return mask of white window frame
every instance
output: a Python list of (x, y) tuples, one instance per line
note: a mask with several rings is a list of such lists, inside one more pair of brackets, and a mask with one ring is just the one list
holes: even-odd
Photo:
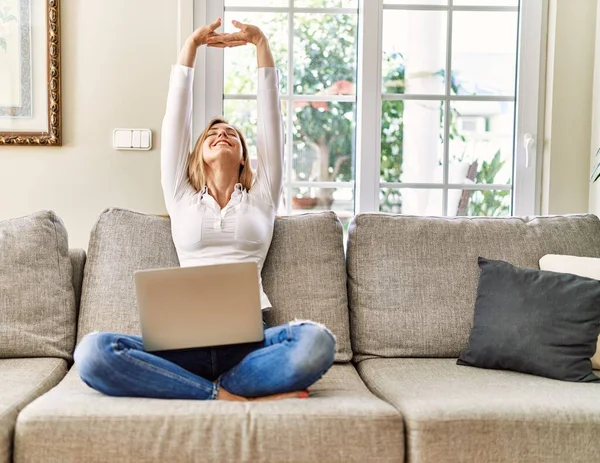
[[(546, 53), (547, 22), (549, 9), (548, 0), (521, 0), (520, 42), (518, 66), (516, 122), (515, 127), (515, 162), (513, 186), (514, 216), (541, 215), (542, 179), (542, 158), (544, 134)], [(528, 153), (525, 146), (525, 136), (531, 133), (533, 142)]]
[[(444, 143), (443, 184), (417, 184), (380, 182), (381, 109), (383, 99), (431, 99), (440, 100), (439, 96), (397, 94), (383, 96), (381, 90), (382, 71), (382, 30), (384, 9), (409, 10), (421, 9), (447, 11), (447, 32), (446, 75), (450, 75), (453, 11), (516, 11), (517, 7), (483, 7), (455, 6), (451, 0), (447, 6), (424, 5), (383, 5), (384, 0), (359, 0), (357, 80), (356, 91), (356, 125), (355, 182), (286, 182), (285, 190), (288, 213), (291, 206), (291, 187), (307, 185), (328, 188), (355, 187), (355, 213), (379, 211), (380, 188), (434, 188), (443, 190), (443, 215), (447, 214), (448, 190), (454, 188), (477, 190), (513, 190), (512, 214), (516, 216), (539, 215), (541, 210), (541, 143), (535, 142), (543, 139), (543, 109), (545, 86), (545, 41), (548, 6), (548, 0), (521, 0), (520, 15), (513, 172), (512, 185), (447, 184), (448, 172), (449, 143)], [(194, 108), (203, 108), (193, 112), (193, 142), (210, 118), (221, 113), (223, 102), (223, 50), (203, 47), (198, 52), (194, 90)], [(224, 14), (224, 0), (179, 0), (178, 49), (196, 25), (205, 24)], [(355, 101), (353, 96), (325, 97), (292, 95), (293, 64), (291, 58), (288, 62), (288, 88), (291, 93), (281, 98), (288, 103), (287, 124), (290, 128), (293, 122), (292, 101), (304, 99), (317, 100)], [(478, 96), (449, 96), (450, 79), (446, 79), (445, 105), (458, 100), (493, 101), (515, 101), (514, 97)], [(288, 8), (244, 7), (239, 11), (251, 12), (292, 11), (293, 0), (289, 0)], [(301, 12), (355, 13), (356, 9), (338, 8), (316, 9), (296, 9)], [(292, 23), (290, 16), (290, 35), (289, 56), (293, 56)], [(444, 139), (449, 140), (449, 118), (445, 118)], [(286, 153), (292, 153), (293, 141), (288, 135), (286, 143)], [(236, 95), (235, 99), (253, 99), (256, 95)], [(528, 151), (525, 146), (526, 133), (532, 138)], [(292, 163), (287, 161), (288, 179), (291, 178)]]

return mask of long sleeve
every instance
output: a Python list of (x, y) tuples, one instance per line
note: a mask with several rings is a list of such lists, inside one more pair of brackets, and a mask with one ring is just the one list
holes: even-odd
[(165, 114), (162, 124), (161, 137), (161, 182), (167, 211), (169, 211), (172, 205), (180, 200), (185, 196), (192, 194), (194, 190), (189, 181), (188, 172), (188, 163), (191, 134), (192, 106), (192, 91), (195, 69), (180, 65), (172, 65)]
[(278, 85), (279, 77), (277, 68), (258, 68), (257, 116), (257, 153), (258, 161), (255, 186), (259, 191), (260, 196), (270, 201), (278, 209), (283, 186), (283, 164), (284, 142), (283, 128)]

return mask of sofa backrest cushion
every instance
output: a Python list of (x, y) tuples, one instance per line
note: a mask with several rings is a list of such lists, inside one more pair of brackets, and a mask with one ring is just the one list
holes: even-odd
[(295, 319), (308, 319), (324, 324), (336, 335), (336, 350), (335, 361), (340, 362), (349, 361), (352, 357), (349, 328), (346, 270), (343, 241), (343, 227), (337, 216), (332, 211), (317, 213), (308, 213), (299, 215), (278, 217), (275, 222), (273, 238), (262, 272), (264, 290), (273, 305), (273, 309), (267, 312), (265, 318), (270, 326), (280, 325)]
[(71, 361), (75, 341), (76, 325), (76, 310), (75, 295), (72, 279), (72, 266), (69, 256), (68, 235), (62, 220), (52, 211), (42, 211), (23, 217), (0, 221), (0, 358), (31, 357), (56, 357)]
[(347, 259), (352, 343), (356, 360), (372, 357), (457, 357), (466, 347), (473, 320), (474, 306), (479, 275), (478, 257), (506, 261), (518, 267), (538, 268), (539, 259), (546, 254), (563, 254), (592, 257), (600, 257), (600, 220), (592, 215), (556, 216), (552, 217), (466, 218), (416, 217), (386, 214), (364, 213), (354, 217), (349, 227)]
[(141, 335), (134, 283), (134, 270), (143, 269), (177, 267), (179, 263), (171, 236), (170, 220), (163, 217), (144, 214), (116, 208), (110, 208), (101, 213), (91, 232), (87, 253), (82, 290), (77, 339), (78, 343), (86, 333), (93, 331), (105, 331)]
[[(264, 315), (270, 326), (287, 322), (296, 318), (312, 319), (324, 324), (335, 333), (338, 341), (336, 361), (348, 361), (351, 357), (342, 226), (333, 212), (276, 218), (273, 240), (262, 271), (263, 287), (274, 308)], [(147, 215), (112, 207), (101, 214), (91, 233), (85, 269), (79, 321), (78, 340), (91, 331), (108, 331), (140, 335), (140, 330), (133, 276), (133, 272), (138, 269), (177, 267), (179, 263), (172, 239), (169, 218)]]

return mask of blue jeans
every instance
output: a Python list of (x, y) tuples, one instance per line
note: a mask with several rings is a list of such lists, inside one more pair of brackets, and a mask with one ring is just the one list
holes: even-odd
[(141, 337), (108, 332), (94, 332), (86, 335), (76, 347), (74, 357), (80, 377), (88, 386), (107, 395), (116, 396), (147, 397), (171, 399), (217, 399), (220, 386), (232, 394), (250, 398), (305, 389), (321, 378), (334, 362), (335, 336), (321, 324), (305, 320), (296, 320), (287, 324), (264, 329), (264, 341), (244, 344), (153, 352), (144, 351)]

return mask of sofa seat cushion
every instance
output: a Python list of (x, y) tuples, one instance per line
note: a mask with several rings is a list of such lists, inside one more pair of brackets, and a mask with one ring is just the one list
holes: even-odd
[(64, 359), (52, 358), (15, 358), (13, 359), (0, 359), (0, 463), (7, 463), (11, 461), (13, 434), (18, 414), (23, 407), (59, 383), (67, 372), (67, 363)]
[(501, 462), (518, 462), (571, 463), (597, 461), (600, 450), (600, 387), (593, 383), (571, 383), (514, 372), (481, 369), (456, 365), (456, 359), (407, 359), (373, 359), (360, 362), (357, 367), (362, 379), (375, 394), (396, 406), (404, 418), (407, 436), (407, 456), (409, 462), (429, 463), (476, 462), (496, 463)]
[(166, 461), (175, 463), (192, 461), (215, 462), (312, 462), (316, 461), (339, 462), (403, 462), (404, 444), (402, 418), (395, 408), (370, 393), (351, 364), (335, 364), (311, 389), (311, 398), (259, 402), (198, 401), (119, 397), (106, 396), (90, 388), (81, 381), (74, 366), (58, 387), (23, 410), (18, 419), (15, 440), (15, 463), (43, 461), (49, 463), (124, 461), (149, 462)]

